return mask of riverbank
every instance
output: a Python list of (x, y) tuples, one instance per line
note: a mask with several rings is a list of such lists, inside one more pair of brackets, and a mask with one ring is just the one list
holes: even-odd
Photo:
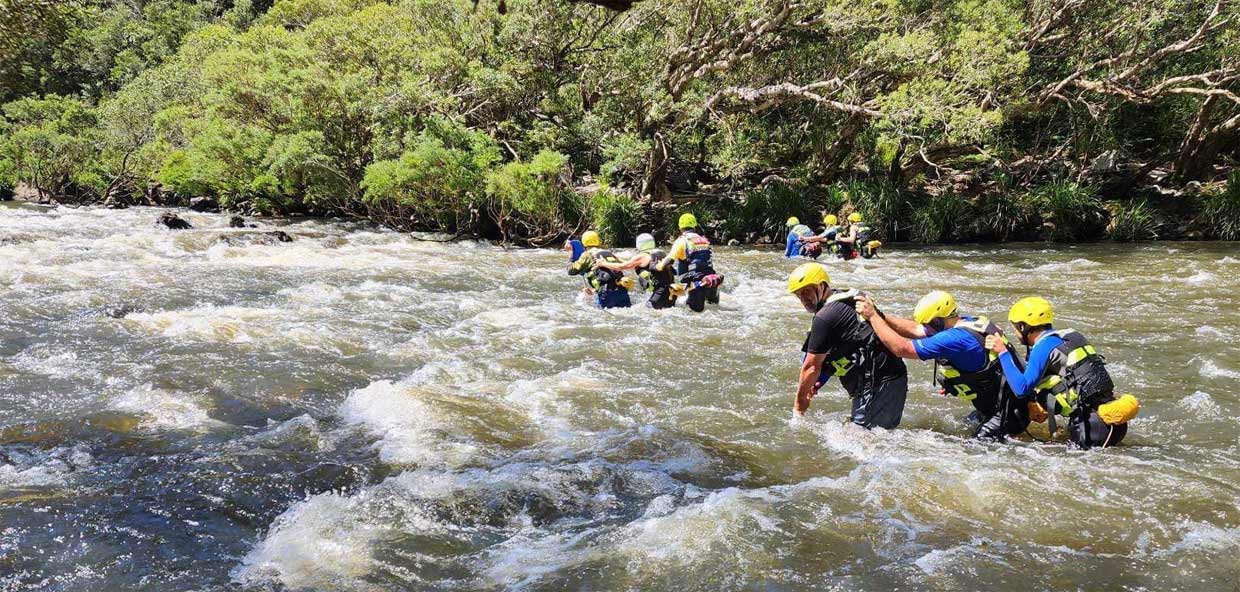
[[(674, 195), (663, 201), (643, 200), (593, 184), (551, 191), (571, 206), (558, 208), (559, 215), (530, 227), (518, 212), (505, 220), (502, 211), (478, 210), (454, 224), (420, 219), (416, 211), (404, 208), (320, 209), (291, 205), (274, 212), (251, 202), (181, 195), (154, 184), (138, 194), (114, 197), (100, 206), (117, 209), (138, 205), (187, 208), (198, 212), (229, 212), (246, 215), (359, 219), (406, 232), (442, 232), (454, 237), (484, 239), (522, 246), (553, 246), (587, 229), (598, 229), (609, 244), (625, 244), (640, 232), (652, 232), (662, 239), (675, 234), (675, 219), (685, 211), (694, 212), (714, 241), (723, 244), (783, 244), (786, 218), (794, 216), (817, 228), (824, 213), (862, 212), (885, 243), (942, 244), (1030, 242), (1070, 243), (1107, 241), (1192, 240), (1240, 240), (1240, 172), (1227, 183), (1197, 184), (1178, 191), (1147, 187), (1138, 199), (1103, 198), (1097, 187), (1062, 181), (1035, 188), (1014, 188), (1002, 194), (977, 190), (972, 197), (962, 193), (902, 192), (885, 183), (856, 181), (823, 187), (775, 187), (730, 193)], [(18, 185), (14, 199), (46, 204), (58, 202), (25, 185)]]

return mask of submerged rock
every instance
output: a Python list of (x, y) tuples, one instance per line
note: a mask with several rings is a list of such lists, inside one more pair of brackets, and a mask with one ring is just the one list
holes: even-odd
[(267, 230), (255, 231), (243, 230), (245, 231), (222, 233), (216, 240), (216, 244), (225, 244), (231, 246), (256, 245), (271, 245), (292, 242), (293, 238), (282, 230)]
[(171, 212), (165, 212), (157, 219), (157, 225), (161, 225), (173, 230), (184, 230), (193, 228), (192, 224)]
[(256, 228), (259, 227), (255, 224), (247, 223), (243, 216), (235, 215), (230, 218), (229, 223), (229, 228)]
[(206, 197), (196, 197), (189, 200), (189, 209), (196, 212), (219, 212), (219, 203), (212, 198)]

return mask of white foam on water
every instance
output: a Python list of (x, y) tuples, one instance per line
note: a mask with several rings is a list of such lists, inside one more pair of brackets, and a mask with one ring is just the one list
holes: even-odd
[(142, 425), (150, 428), (198, 430), (228, 425), (223, 422), (210, 418), (207, 411), (198, 400), (188, 395), (175, 393), (146, 384), (130, 390), (112, 400), (110, 407), (115, 410), (144, 416)]
[(385, 380), (372, 383), (364, 388), (353, 391), (338, 409), (338, 414), (345, 423), (364, 427), (370, 434), (379, 438), (375, 445), (379, 452), (381, 460), (387, 463), (450, 467), (465, 465), (482, 457), (485, 451), (471, 441), (440, 411), (422, 399), (416, 387)]
[(1222, 414), (1222, 409), (1214, 399), (1207, 393), (1203, 391), (1196, 391), (1180, 400), (1180, 404), (1189, 410), (1196, 416), (1210, 418), (1219, 418)]
[(1187, 283), (1195, 285), (1202, 285), (1214, 282), (1218, 277), (1214, 274), (1204, 270), (1200, 270), (1183, 280)]
[(1211, 325), (1200, 325), (1195, 330), (1195, 334), (1200, 337), (1217, 337), (1222, 338), (1228, 336), (1225, 332)]
[(234, 582), (244, 585), (256, 585), (268, 582), (277, 582), (292, 589), (369, 589), (362, 579), (375, 569), (371, 548), (387, 529), (358, 518), (369, 490), (364, 490), (352, 498), (329, 492), (317, 495), (296, 504), (277, 518), (265, 536), (231, 573)]
[(1212, 359), (1207, 358), (1202, 361), (1199, 372), (1201, 376), (1209, 378), (1226, 378), (1236, 380), (1240, 380), (1240, 372), (1223, 367)]
[(1033, 268), (1029, 271), (1037, 272), (1068, 271), (1082, 269), (1089, 269), (1099, 267), (1102, 263), (1084, 258), (1078, 258), (1065, 262), (1057, 262), (1040, 265)]
[[(1207, 553), (1214, 554), (1225, 551), (1240, 551), (1240, 527), (1223, 527), (1212, 524), (1199, 522), (1185, 522), (1180, 527), (1184, 529), (1181, 539), (1170, 546), (1155, 553), (1158, 557), (1167, 557), (1182, 553), (1190, 553), (1195, 554)], [(1228, 555), (1227, 560), (1234, 560), (1234, 555)]]
[(9, 455), (14, 464), (0, 463), (0, 490), (20, 488), (62, 486), (75, 471), (91, 466), (94, 459), (83, 445), (66, 448), (58, 448), (47, 452), (23, 453), (14, 452)]

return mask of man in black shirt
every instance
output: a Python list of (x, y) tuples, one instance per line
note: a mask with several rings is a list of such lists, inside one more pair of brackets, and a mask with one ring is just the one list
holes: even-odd
[(885, 348), (868, 323), (863, 322), (856, 313), (855, 300), (859, 293), (855, 290), (843, 291), (831, 290), (827, 270), (819, 263), (806, 263), (793, 271), (788, 281), (788, 291), (798, 297), (807, 311), (815, 314), (809, 335), (802, 349), (805, 353), (793, 411), (799, 416), (805, 413), (811, 400), (831, 376), (837, 376), (852, 399), (851, 421), (864, 427), (894, 428), (900, 423), (907, 394), (907, 372), (904, 362)]

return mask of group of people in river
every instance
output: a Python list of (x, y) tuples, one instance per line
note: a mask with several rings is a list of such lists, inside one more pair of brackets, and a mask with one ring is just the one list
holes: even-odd
[[(1139, 401), (1131, 394), (1117, 395), (1103, 357), (1080, 331), (1055, 328), (1052, 303), (1039, 296), (1023, 298), (1012, 306), (1007, 317), (1026, 352), (1024, 359), (1011, 354), (1008, 336), (986, 317), (962, 315), (952, 294), (937, 289), (920, 298), (909, 319), (883, 313), (867, 293), (833, 288), (826, 266), (808, 261), (791, 272), (786, 288), (814, 318), (802, 348), (803, 356), (793, 407), (795, 415), (803, 415), (820, 389), (836, 376), (851, 399), (850, 422), (866, 428), (897, 428), (902, 418), (909, 386), (905, 358), (934, 362), (934, 382), (942, 394), (969, 401), (974, 409), (967, 419), (975, 438), (998, 441), (1027, 432), (1031, 422), (1046, 423), (1052, 437), (1060, 422), (1065, 420), (1070, 444), (1082, 449), (1118, 445), (1139, 409)], [(666, 252), (659, 249), (652, 234), (640, 234), (636, 240), (637, 253), (624, 262), (602, 245), (598, 233), (590, 230), (564, 247), (571, 252), (568, 274), (584, 276), (587, 290), (600, 308), (629, 307), (632, 282), (623, 272), (633, 270), (653, 309), (671, 308), (683, 294), (690, 309), (700, 313), (708, 302), (717, 304), (723, 277), (715, 271), (709, 240), (698, 233), (696, 216), (686, 213), (679, 218), (680, 235)], [(834, 214), (824, 216), (825, 229), (817, 233), (790, 217), (785, 256), (817, 259), (824, 243), (841, 258), (874, 257), (880, 244), (856, 211), (841, 228)]]
[(788, 258), (799, 258), (817, 259), (825, 253), (847, 260), (863, 257), (868, 259), (876, 257), (882, 243), (874, 238), (874, 231), (864, 220), (863, 215), (859, 212), (851, 212), (847, 218), (848, 224), (842, 227), (836, 214), (825, 214), (823, 220), (824, 227), (816, 233), (807, 225), (801, 223), (797, 217), (789, 217), (785, 226), (787, 230), (786, 245), (784, 256)]
[(719, 304), (719, 287), (725, 278), (714, 269), (712, 249), (709, 240), (697, 232), (698, 223), (694, 214), (685, 212), (678, 220), (680, 235), (666, 252), (659, 248), (652, 234), (644, 233), (636, 237), (636, 254), (625, 261), (620, 260), (613, 252), (602, 245), (600, 235), (594, 231), (587, 231), (577, 240), (570, 240), (564, 248), (571, 252), (568, 273), (583, 276), (586, 284), (584, 291), (593, 297), (599, 308), (620, 308), (632, 306), (629, 291), (633, 286), (633, 278), (625, 276), (624, 271), (634, 271), (641, 290), (649, 295), (648, 305), (656, 309), (672, 308), (683, 295), (689, 310), (702, 313), (707, 303)]
[(1083, 449), (1120, 444), (1139, 409), (1139, 401), (1129, 393), (1117, 397), (1103, 357), (1082, 333), (1071, 329), (1055, 329), (1052, 303), (1039, 296), (1026, 297), (1013, 304), (1007, 316), (1021, 345), (1028, 348), (1024, 360), (1012, 354), (1007, 336), (986, 317), (961, 315), (953, 295), (937, 289), (920, 298), (910, 319), (883, 313), (866, 293), (832, 288), (827, 268), (813, 261), (796, 267), (788, 279), (787, 288), (814, 317), (809, 334), (802, 348), (804, 354), (794, 404), (794, 413), (804, 415), (816, 393), (833, 377), (837, 377), (851, 398), (851, 422), (864, 427), (896, 428), (901, 420), (909, 386), (904, 358), (935, 362), (934, 380), (943, 394), (970, 401), (975, 409), (969, 417), (976, 438), (1000, 441), (1026, 432), (1031, 422), (1046, 422), (1050, 434), (1056, 434), (1058, 418), (1066, 420), (1070, 444)]

